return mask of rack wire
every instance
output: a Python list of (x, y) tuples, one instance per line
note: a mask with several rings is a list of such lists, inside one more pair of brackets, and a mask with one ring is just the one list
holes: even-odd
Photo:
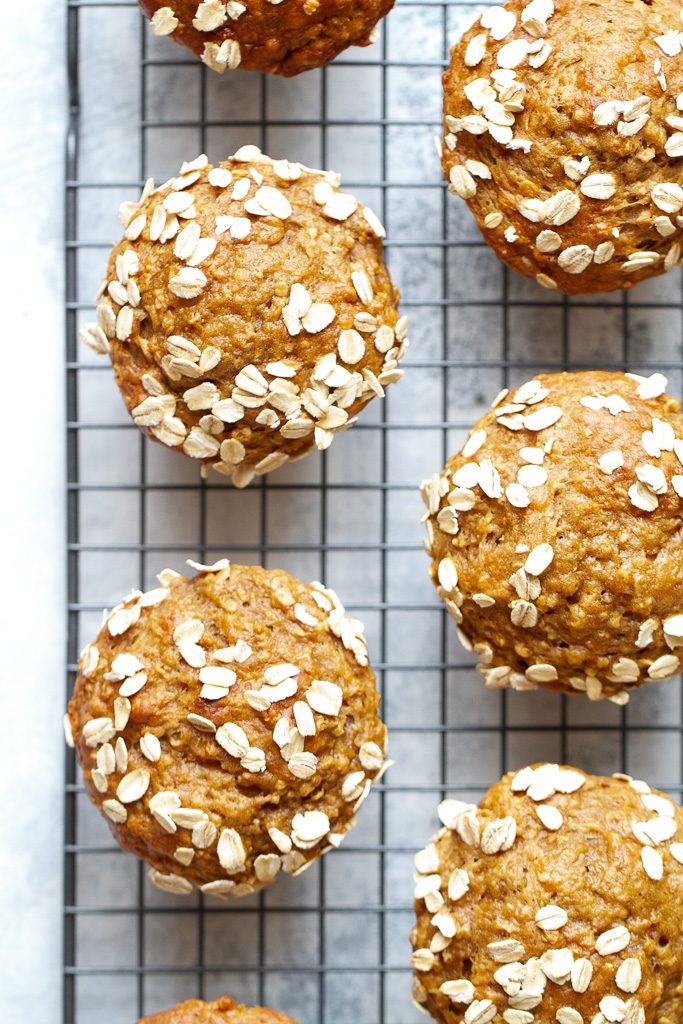
[[(79, 648), (96, 630), (101, 606), (110, 605), (132, 586), (148, 587), (161, 566), (226, 553), (237, 560), (281, 565), (302, 577), (326, 579), (365, 622), (397, 765), (376, 788), (345, 846), (297, 880), (284, 879), (262, 895), (226, 905), (200, 895), (183, 901), (149, 888), (143, 865), (116, 849), (105, 826), (87, 802), (71, 751), (65, 765), (63, 1024), (124, 1024), (185, 998), (223, 994), (280, 1008), (306, 1024), (411, 1024), (419, 1018), (410, 1001), (411, 856), (436, 826), (436, 803), (448, 792), (477, 798), (504, 771), (535, 759), (562, 759), (594, 771), (628, 770), (679, 796), (683, 790), (683, 693), (678, 682), (648, 686), (624, 709), (544, 694), (485, 692), (429, 584), (421, 544), (419, 480), (439, 468), (498, 389), (544, 369), (606, 367), (669, 371), (671, 389), (680, 394), (683, 381), (683, 282), (679, 271), (623, 295), (569, 301), (506, 272), (484, 245), (463, 205), (447, 196), (430, 140), (440, 123), (440, 76), (452, 38), (483, 9), (480, 3), (398, 0), (373, 48), (347, 52), (330, 67), (286, 82), (242, 71), (220, 79), (166, 40), (154, 40), (131, 0), (67, 0), (69, 119), (66, 168), (66, 327), (68, 562), (68, 693)], [(117, 236), (116, 207), (151, 174), (163, 179), (199, 150), (216, 162), (246, 141), (274, 154), (345, 171), (345, 184), (378, 211), (387, 227), (386, 254), (413, 323), (406, 378), (326, 452), (265, 478), (244, 493), (199, 478), (196, 466), (147, 442), (125, 415), (107, 363), (94, 360), (77, 342), (78, 326), (93, 315), (93, 300), (109, 246)]]

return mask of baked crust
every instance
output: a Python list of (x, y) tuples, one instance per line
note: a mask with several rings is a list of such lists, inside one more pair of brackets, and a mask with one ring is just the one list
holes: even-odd
[(239, 3), (217, 0), (139, 0), (143, 11), (152, 23), (152, 30), (158, 35), (169, 36), (199, 56), (209, 68), (220, 73), (240, 67), (275, 73), (288, 77), (325, 65), (350, 46), (368, 46), (372, 41), (376, 24), (389, 12), (395, 0), (362, 0), (359, 4), (346, 0), (248, 0)]
[(403, 375), (398, 366), (406, 347), (407, 321), (397, 313), (398, 296), (382, 258), (383, 227), (371, 211), (339, 188), (339, 176), (264, 156), (255, 146), (245, 146), (215, 169), (203, 155), (182, 167), (180, 176), (156, 188), (149, 182), (139, 203), (123, 204), (124, 239), (113, 249), (98, 309), (99, 325), (87, 325), (81, 337), (100, 351), (109, 351), (116, 379), (131, 417), (148, 436), (229, 476), (239, 487), (316, 447), (324, 450), (370, 400)]
[(612, 372), (591, 371), (539, 376), (508, 393), (502, 393), (472, 431), (462, 450), (450, 459), (443, 473), (423, 483), (432, 578), (458, 626), (460, 638), (479, 658), (479, 668), (489, 686), (531, 690), (540, 686), (626, 703), (630, 689), (678, 674), (683, 640), (683, 418), (678, 400), (665, 393), (666, 379), (660, 373), (647, 378)]
[(571, 294), (627, 289), (680, 263), (683, 234), (683, 68), (680, 3), (671, 0), (512, 0), (502, 7), (490, 8), (453, 49), (450, 65), (444, 75), (444, 122), (443, 169), (452, 191), (466, 199), (488, 244), (511, 268), (548, 286)]
[(96, 640), (82, 651), (74, 693), (69, 706), (69, 723), (89, 796), (104, 815), (119, 845), (151, 864), (150, 879), (161, 888), (180, 893), (191, 892), (193, 884), (214, 895), (246, 895), (272, 882), (280, 870), (295, 875), (342, 839), (383, 766), (387, 732), (377, 715), (379, 699), (360, 623), (348, 617), (334, 592), (317, 583), (305, 585), (282, 570), (233, 565), (223, 560), (188, 579), (166, 569), (160, 576), (160, 588), (143, 595), (136, 591), (108, 615)]
[(683, 1014), (683, 940), (680, 917), (683, 898), (683, 811), (666, 796), (627, 776), (605, 778), (554, 765), (540, 765), (507, 775), (491, 788), (478, 807), (447, 799), (438, 808), (444, 828), (416, 858), (416, 926), (412, 935), (416, 1001), (442, 1024), (488, 1024), (491, 1020), (508, 1024), (607, 1024), (678, 1024)]
[(297, 1024), (291, 1018), (275, 1011), (261, 1007), (247, 1007), (241, 1004), (237, 1006), (231, 997), (222, 997), (212, 1002), (207, 1002), (197, 999), (188, 1000), (167, 1010), (147, 1016), (141, 1019), (137, 1024)]

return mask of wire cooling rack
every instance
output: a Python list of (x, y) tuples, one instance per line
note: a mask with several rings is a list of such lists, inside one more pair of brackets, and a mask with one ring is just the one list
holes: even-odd
[[(346, 844), (299, 879), (284, 878), (262, 895), (226, 905), (200, 896), (180, 900), (149, 887), (143, 866), (114, 847), (109, 832), (86, 798), (71, 752), (67, 756), (64, 870), (64, 1024), (133, 1024), (137, 1017), (194, 995), (213, 998), (223, 993), (283, 1010), (306, 1024), (411, 1024), (419, 1018), (410, 1001), (411, 856), (437, 825), (435, 807), (446, 792), (477, 798), (503, 771), (535, 759), (563, 759), (590, 771), (629, 770), (680, 797), (683, 786), (682, 692), (678, 681), (649, 685), (624, 709), (546, 694), (509, 694), (485, 691), (469, 656), (461, 650), (426, 575), (417, 484), (440, 467), (499, 388), (542, 370), (602, 366), (669, 372), (671, 391), (681, 394), (683, 306), (680, 271), (623, 295), (569, 301), (507, 272), (483, 244), (463, 204), (446, 195), (432, 141), (440, 122), (440, 76), (452, 39), (482, 10), (481, 4), (399, 0), (370, 49), (349, 51), (330, 67), (286, 81), (241, 71), (219, 79), (167, 40), (153, 39), (132, 1), (67, 0), (70, 101), (66, 194), (69, 689), (79, 647), (95, 634), (102, 606), (110, 606), (133, 586), (147, 587), (166, 563), (181, 570), (186, 557), (217, 557), (282, 566), (305, 579), (326, 579), (365, 623), (396, 765), (375, 788)], [(93, 302), (111, 242), (119, 236), (118, 202), (135, 195), (149, 174), (162, 181), (201, 150), (216, 162), (245, 142), (257, 142), (270, 154), (343, 171), (345, 184), (380, 214), (388, 229), (387, 256), (413, 323), (406, 378), (326, 452), (284, 469), (240, 493), (219, 480), (201, 482), (196, 465), (144, 440), (125, 413), (106, 361), (98, 360), (76, 342), (79, 324), (93, 318)]]

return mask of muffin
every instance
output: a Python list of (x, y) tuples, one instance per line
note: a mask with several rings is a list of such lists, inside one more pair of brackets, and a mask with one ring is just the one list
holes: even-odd
[(375, 25), (393, 7), (393, 0), (364, 0), (358, 5), (346, 0), (283, 0), (249, 0), (245, 3), (229, 0), (139, 0), (143, 11), (151, 21), (152, 31), (158, 36), (169, 36), (190, 49), (211, 69), (220, 73), (240, 67), (290, 76), (325, 65), (349, 46), (366, 46), (373, 42)]
[(538, 376), (510, 392), (502, 391), (442, 472), (423, 483), (431, 577), (455, 621), (462, 644), (477, 655), (487, 686), (527, 690), (539, 687), (627, 703), (630, 690), (652, 680), (666, 680), (680, 672), (683, 641), (683, 545), (680, 538), (683, 507), (683, 418), (678, 401), (665, 393), (666, 377), (592, 371)]
[(438, 1021), (447, 1024), (533, 1024), (656, 1024), (677, 1024), (683, 1017), (683, 939), (681, 929), (683, 892), (683, 812), (664, 795), (627, 776), (601, 777), (547, 763), (509, 774), (491, 788), (479, 806), (445, 799), (438, 809), (443, 828), (416, 857), (415, 894), (416, 926), (412, 934), (415, 999)]
[(316, 582), (307, 586), (280, 569), (230, 565), (225, 558), (210, 567), (192, 563), (198, 574), (189, 579), (167, 569), (159, 575), (159, 588), (146, 593), (135, 591), (107, 615), (95, 641), (83, 650), (66, 726), (73, 738), (89, 796), (104, 815), (118, 844), (150, 863), (150, 879), (159, 887), (182, 895), (198, 885), (205, 894), (243, 896), (270, 884), (281, 870), (296, 875), (331, 848), (339, 845), (384, 765), (387, 731), (377, 715), (379, 697), (369, 662), (362, 624), (348, 616), (335, 593)]
[(627, 289), (639, 282), (667, 271), (681, 262), (683, 231), (683, 68), (680, 0), (511, 0), (503, 6), (490, 7), (455, 47), (444, 79), (444, 136), (441, 161), (451, 191), (467, 201), (488, 244), (510, 267), (549, 288), (573, 294)]
[(291, 1018), (275, 1011), (260, 1007), (247, 1008), (243, 1005), (236, 1005), (233, 999), (225, 996), (213, 1002), (205, 1002), (198, 999), (191, 999), (173, 1007), (168, 1010), (147, 1016), (141, 1019), (137, 1024), (297, 1024)]
[(239, 486), (317, 448), (326, 449), (338, 431), (348, 428), (368, 401), (403, 374), (397, 366), (405, 351), (407, 322), (397, 314), (398, 297), (382, 258), (383, 227), (369, 209), (340, 189), (337, 175), (266, 157), (254, 146), (245, 146), (221, 165), (213, 168), (204, 155), (182, 166), (180, 176), (156, 188), (148, 181), (140, 201), (121, 206), (125, 236), (113, 250), (98, 307), (98, 324), (84, 327), (82, 340), (110, 355), (117, 383), (134, 422), (151, 438), (225, 474)]

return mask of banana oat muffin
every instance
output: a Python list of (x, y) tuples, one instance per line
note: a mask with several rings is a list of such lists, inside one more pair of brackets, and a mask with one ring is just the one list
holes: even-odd
[(141, 1019), (137, 1024), (297, 1024), (291, 1018), (275, 1011), (261, 1007), (248, 1008), (243, 1005), (236, 1005), (232, 998), (223, 997), (210, 1003), (195, 999), (188, 1000), (165, 1011), (150, 1015)]
[(512, 268), (548, 287), (574, 293), (623, 289), (670, 269), (681, 262), (683, 233), (683, 27), (679, 0), (511, 0), (503, 6), (490, 7), (453, 49), (451, 63), (444, 75), (444, 121), (443, 166), (451, 191), (466, 199), (489, 245)]
[(149, 181), (139, 202), (121, 206), (126, 235), (113, 251), (98, 308), (99, 324), (84, 327), (82, 339), (101, 352), (109, 351), (117, 383), (133, 420), (150, 437), (220, 471), (239, 486), (317, 448), (326, 449), (336, 433), (352, 424), (357, 413), (403, 373), (397, 366), (405, 351), (407, 322), (397, 314), (398, 296), (382, 258), (383, 227), (373, 213), (339, 187), (339, 176), (264, 156), (255, 146), (245, 146), (221, 165), (213, 168), (204, 155), (182, 166), (180, 176), (157, 188)]
[(201, 57), (207, 67), (221, 74), (227, 69), (246, 68), (288, 77), (326, 65), (349, 46), (369, 46), (375, 39), (375, 26), (392, 9), (395, 0), (366, 0), (353, 4), (348, 0), (248, 0), (244, 3), (231, 0), (138, 0), (142, 10), (152, 21), (152, 31), (158, 36), (169, 36)]
[(627, 703), (629, 690), (652, 680), (665, 680), (680, 672), (683, 641), (683, 415), (678, 401), (665, 393), (666, 377), (593, 371), (539, 376), (508, 393), (503, 391), (441, 474), (423, 482), (431, 576), (455, 621), (463, 644), (476, 652), (487, 686), (529, 690), (539, 686)]
[(150, 18), (153, 32), (158, 36), (169, 36), (198, 55), (209, 68), (220, 73), (240, 67), (276, 73), (287, 77), (325, 65), (349, 46), (366, 46), (373, 42), (375, 25), (391, 10), (394, 0), (362, 0), (359, 4), (346, 0), (244, 0), (151, 0), (138, 0), (144, 12)]
[(417, 923), (412, 935), (416, 1001), (443, 1024), (533, 1024), (678, 1024), (683, 1017), (683, 811), (664, 795), (627, 776), (600, 777), (547, 763), (506, 775), (477, 806), (447, 799), (438, 808), (443, 828), (416, 857), (415, 900)]
[(107, 616), (96, 640), (83, 650), (67, 723), (74, 741), (89, 796), (101, 810), (119, 844), (151, 864), (150, 879), (161, 888), (184, 894), (197, 884), (206, 894), (243, 896), (271, 884), (280, 870), (296, 875), (327, 850), (339, 844), (384, 765), (387, 731), (377, 715), (379, 699), (360, 622), (347, 616), (336, 594), (319, 583), (304, 584), (282, 570), (232, 565), (225, 558), (212, 566), (192, 565), (199, 573), (190, 580), (168, 569), (159, 575), (160, 588), (146, 593), (134, 592)]

